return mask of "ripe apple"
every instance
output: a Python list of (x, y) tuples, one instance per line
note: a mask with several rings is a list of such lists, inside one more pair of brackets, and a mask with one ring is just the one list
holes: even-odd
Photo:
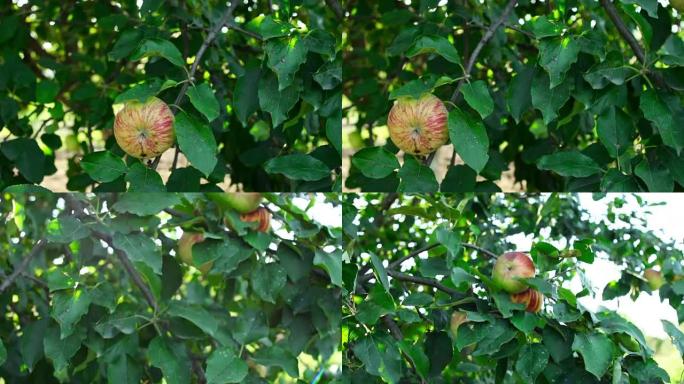
[(125, 153), (137, 158), (151, 158), (160, 155), (174, 144), (175, 139), (174, 126), (174, 116), (167, 104), (154, 96), (143, 103), (136, 100), (126, 102), (124, 108), (116, 114), (114, 125), (114, 135), (118, 144)]
[(522, 292), (510, 295), (510, 298), (513, 303), (523, 304), (527, 305), (526, 306), (525, 310), (529, 312), (536, 313), (540, 311), (542, 306), (543, 300), (543, 295), (538, 291), (531, 288)]
[(251, 212), (240, 215), (240, 220), (244, 222), (258, 222), (259, 224), (256, 230), (260, 232), (267, 232), (270, 228), (270, 224), (271, 214), (269, 210), (264, 207), (260, 207), (255, 210)]
[[(204, 234), (199, 232), (184, 232), (180, 239), (178, 243), (178, 256), (180, 257), (181, 261), (188, 265), (195, 266), (193, 259), (192, 250), (193, 245), (200, 242), (204, 241)], [(197, 268), (204, 274), (207, 274), (211, 269), (213, 265), (213, 262), (207, 262)]]
[(417, 99), (404, 97), (397, 100), (389, 113), (387, 121), (390, 136), (395, 145), (406, 153), (420, 155), (426, 155), (433, 152), (446, 143), (449, 138), (447, 124), (448, 112), (443, 102), (437, 97), (431, 94), (426, 94)]
[(230, 209), (242, 214), (249, 213), (256, 210), (263, 199), (262, 193), (250, 192), (235, 192), (233, 193), (208, 193), (207, 197), (214, 202), (220, 207), (224, 209)]
[(648, 282), (648, 284), (652, 290), (657, 290), (666, 282), (659, 271), (652, 269), (645, 269), (643, 276)]
[(531, 259), (526, 253), (520, 252), (508, 252), (498, 257), (493, 268), (492, 275), (493, 280), (500, 288), (509, 293), (519, 293), (527, 290), (527, 285), (518, 279), (530, 278), (535, 276), (535, 266)]
[(677, 10), (680, 15), (683, 14), (684, 14), (684, 0), (670, 0), (670, 4)]

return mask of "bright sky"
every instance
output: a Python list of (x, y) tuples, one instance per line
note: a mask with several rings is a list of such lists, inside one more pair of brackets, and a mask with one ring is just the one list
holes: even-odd
[[(607, 301), (601, 299), (603, 289), (608, 282), (619, 279), (620, 269), (612, 262), (597, 259), (593, 264), (581, 264), (594, 288), (595, 296), (587, 296), (578, 301), (589, 310), (595, 311), (601, 306), (615, 311), (631, 321), (647, 335), (660, 338), (668, 338), (661, 325), (661, 319), (668, 320), (679, 325), (675, 310), (666, 303), (661, 303), (657, 292), (649, 293), (642, 292), (636, 301), (628, 297), (624, 297)], [(667, 204), (646, 208), (652, 213), (649, 217), (649, 229), (661, 234), (663, 239), (675, 240), (678, 246), (684, 250), (684, 227), (681, 223), (682, 219), (680, 215), (684, 214), (684, 198), (675, 194), (653, 193), (639, 195), (642, 199), (650, 203), (662, 202)], [(607, 199), (594, 201), (591, 194), (580, 194), (580, 201), (583, 207), (588, 211), (592, 221), (598, 221), (606, 216), (606, 202), (618, 194), (610, 194)], [(530, 249), (534, 239), (530, 236), (525, 237), (517, 236), (510, 240), (521, 249)], [(625, 195), (626, 204), (619, 212), (629, 212), (635, 209), (640, 209), (631, 195)], [(579, 278), (575, 277), (566, 288), (569, 288), (578, 293), (582, 288)]]

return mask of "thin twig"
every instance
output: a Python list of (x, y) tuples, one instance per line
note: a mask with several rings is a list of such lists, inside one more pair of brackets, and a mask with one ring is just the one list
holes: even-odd
[[(176, 111), (178, 111), (178, 107), (188, 88), (190, 82), (194, 82), (194, 77), (202, 57), (223, 26), (231, 20), (234, 11), (241, 1), (238, 0), (233, 0), (231, 4), (219, 21), (210, 31), (200, 47), (200, 48), (195, 56), (195, 60), (192, 65), (188, 76), (189, 80), (184, 83), (174, 103), (176, 106)], [(156, 170), (162, 155), (158, 155), (151, 164), (151, 168)], [(179, 151), (177, 143), (176, 145), (176, 152)]]
[(19, 266), (15, 268), (10, 276), (0, 284), (0, 294), (4, 292), (26, 269), (33, 258), (43, 250), (47, 244), (46, 239), (42, 238), (36, 243), (28, 255), (24, 258)]
[(508, 17), (514, 8), (518, 0), (509, 0), (508, 4), (501, 15), (498, 20), (491, 24), (482, 37), (470, 56), (465, 69), (464, 78), (459, 81), (450, 99), (451, 103), (456, 103), (458, 101), (460, 93), (459, 91), (464, 82), (469, 76), (481, 51), (484, 47), (494, 35), (497, 30)]
[(456, 290), (446, 286), (441, 283), (435, 279), (415, 276), (392, 270), (387, 270), (388, 275), (396, 279), (422, 285), (429, 286), (442, 291), (454, 297), (461, 297), (464, 295), (462, 293)]

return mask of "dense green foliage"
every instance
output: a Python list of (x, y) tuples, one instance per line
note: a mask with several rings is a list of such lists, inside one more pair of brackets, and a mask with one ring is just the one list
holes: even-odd
[[(488, 194), (411, 196), (407, 195), (346, 194), (343, 203), (345, 249), (342, 339), (345, 378), (353, 383), (628, 383), (632, 384), (669, 382), (668, 374), (658, 366), (641, 330), (615, 312), (607, 310), (589, 311), (578, 302), (579, 297), (598, 296), (603, 301), (629, 295), (633, 300), (640, 294), (649, 294), (650, 288), (642, 274), (646, 268), (660, 269), (666, 279), (658, 294), (677, 311), (681, 323), (684, 319), (684, 256), (680, 244), (662, 240), (657, 233), (648, 228), (648, 205), (636, 197), (617, 195), (600, 196), (608, 207), (605, 219), (593, 222), (579, 203), (578, 196), (569, 194), (537, 195)], [(529, 251), (515, 248), (513, 238), (530, 237), (534, 240), (530, 253), (537, 267), (537, 276), (526, 281), (546, 297), (542, 311), (537, 314), (525, 312), (523, 305), (515, 304), (490, 279), (494, 256), (509, 251)], [(585, 267), (599, 259), (610, 260), (622, 270), (621, 277), (598, 291), (584, 273)], [(684, 357), (684, 335), (677, 325), (663, 320), (662, 325)], [(464, 314), (466, 320), (455, 333), (449, 330), (452, 313)], [(569, 282), (574, 276), (579, 278), (581, 289), (570, 290)], [(627, 200), (639, 208), (629, 212), (622, 208)]]
[[(380, 0), (376, 1), (352, 1), (344, 49), (344, 93), (349, 103), (345, 116), (356, 126), (344, 138), (356, 149), (345, 185), (367, 191), (427, 192), (432, 191), (498, 191), (503, 171), (512, 169), (515, 182), (528, 191), (680, 191), (684, 185), (684, 41), (681, 12), (652, 0), (607, 1), (562, 0), (554, 1), (450, 1), (426, 0), (406, 2)], [(427, 166), (433, 157), (397, 156), (398, 149), (389, 139), (385, 144), (387, 114), (398, 97), (416, 97), (430, 91), (449, 104), (448, 131), (455, 153), (441, 153), (438, 176)]]
[[(2, 1), (0, 12), (0, 189), (12, 184), (41, 183), (45, 176), (59, 172), (65, 179), (55, 191), (77, 190), (114, 191), (173, 191), (188, 192), (216, 190), (216, 183), (241, 184), (245, 190), (330, 191), (342, 184), (336, 175), (340, 166), (341, 134), (341, 62), (336, 19), (321, 0), (236, 2), (228, 7), (226, 1), (144, 1), (139, 9), (135, 0), (113, 1), (57, 1), (32, 0), (20, 2)], [(178, 147), (190, 165), (179, 168), (171, 148), (160, 167), (153, 158), (142, 162), (123, 153), (112, 134), (114, 113), (124, 101), (143, 100), (155, 95), (169, 104), (176, 115), (175, 131)], [(157, 167), (168, 175), (160, 178)]]
[[(234, 212), (223, 213), (202, 194), (100, 194), (96, 196), (17, 193), (0, 198), (0, 377), (6, 384), (33, 383), (160, 383), (163, 377), (166, 383), (261, 383), (330, 382), (339, 374), (340, 288), (341, 228), (321, 226), (292, 200), (300, 197), (313, 205), (325, 203), (340, 206), (334, 195), (270, 196), (267, 207), (273, 211), (274, 230), (268, 233), (256, 232), (240, 222)], [(213, 261), (213, 268), (206, 274), (179, 261), (177, 243), (181, 230), (203, 231), (206, 239), (193, 247), (194, 266)], [(224, 219), (234, 228), (228, 231)]]

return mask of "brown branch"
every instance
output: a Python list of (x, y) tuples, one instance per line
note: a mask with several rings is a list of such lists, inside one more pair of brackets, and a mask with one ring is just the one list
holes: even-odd
[[(155, 298), (148, 286), (144, 282), (124, 251), (114, 247), (112, 238), (110, 235), (91, 228), (91, 232), (93, 236), (103, 241), (113, 248), (116, 256), (123, 266), (135, 285), (139, 288), (149, 305), (157, 312), (158, 308)], [(62, 197), (64, 198), (68, 206), (73, 211), (73, 215), (78, 218), (88, 218), (84, 211), (85, 208), (83, 203), (70, 194), (64, 194)]]
[(326, 3), (331, 10), (335, 15), (338, 20), (343, 20), (345, 15), (345, 14), (344, 10), (340, 4), (337, 0), (326, 0)]
[(47, 240), (43, 238), (38, 241), (34, 246), (28, 255), (24, 258), (19, 266), (15, 268), (10, 276), (0, 284), (0, 294), (4, 292), (19, 276), (23, 274), (32, 259), (44, 249), (47, 244)]
[[(210, 31), (200, 47), (196, 55), (188, 76), (188, 81), (184, 82), (176, 98), (174, 104), (177, 111), (181, 101), (185, 95), (190, 82), (194, 82), (194, 77), (202, 57), (217, 35), (223, 26), (233, 18), (233, 13), (240, 2), (236, 0), (231, 2), (231, 4), (219, 21)], [(156, 170), (162, 155), (158, 155), (151, 164), (151, 168)], [(176, 143), (176, 154), (179, 150), (178, 146)]]
[(454, 297), (461, 297), (464, 295), (462, 293), (456, 290), (446, 286), (441, 283), (435, 279), (415, 276), (392, 270), (387, 270), (388, 275), (398, 280), (410, 282), (421, 285), (429, 286), (442, 291)]
[(494, 35), (497, 30), (508, 17), (514, 8), (518, 0), (509, 0), (508, 4), (501, 15), (498, 20), (491, 24), (484, 34), (471, 54), (465, 68), (464, 78), (459, 81), (450, 99), (451, 103), (456, 103), (458, 101), (460, 93), (459, 92), (460, 88), (469, 76), (481, 51), (484, 47)]

